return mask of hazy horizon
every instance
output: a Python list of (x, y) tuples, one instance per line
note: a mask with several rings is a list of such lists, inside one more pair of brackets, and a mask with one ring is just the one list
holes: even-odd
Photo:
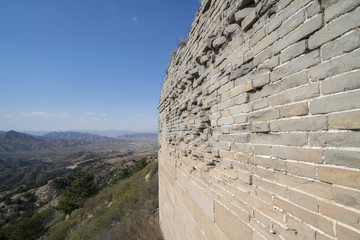
[(6, 132), (13, 131), (32, 135), (39, 136), (45, 135), (45, 134), (53, 132), (73, 132), (86, 133), (110, 137), (115, 137), (128, 134), (137, 134), (156, 133), (157, 135), (157, 131), (142, 131), (122, 130), (70, 130), (22, 130), (12, 129), (8, 130), (0, 129), (0, 132)]

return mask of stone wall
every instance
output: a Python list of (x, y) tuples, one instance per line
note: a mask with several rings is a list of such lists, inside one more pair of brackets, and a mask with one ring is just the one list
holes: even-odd
[(165, 239), (197, 239), (360, 239), (360, 20), (360, 0), (204, 0), (195, 18), (185, 46), (181, 46), (173, 57), (161, 92), (159, 108), (159, 174), (160, 222)]

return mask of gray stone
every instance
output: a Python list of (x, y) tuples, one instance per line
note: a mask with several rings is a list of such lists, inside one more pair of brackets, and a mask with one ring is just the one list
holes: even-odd
[(234, 123), (234, 120), (232, 116), (230, 117), (222, 118), (218, 120), (218, 125), (230, 125)]
[(242, 20), (251, 13), (254, 12), (255, 12), (255, 8), (248, 7), (250, 8), (244, 8), (240, 10), (235, 13), (235, 20), (237, 23), (241, 23)]
[(305, 14), (304, 10), (301, 10), (290, 18), (283, 22), (278, 31), (279, 33), (279, 37), (282, 37), (287, 34), (293, 30), (305, 21)]
[(298, 42), (285, 49), (280, 55), (280, 62), (283, 63), (288, 61), (304, 53), (306, 49), (307, 44), (307, 40), (303, 40), (303, 41)]
[(324, 19), (327, 23), (328, 22), (335, 18), (360, 5), (360, 0), (341, 0), (343, 1), (339, 1), (325, 9), (324, 15)]
[(360, 128), (360, 112), (358, 109), (357, 111), (345, 112), (341, 113), (337, 113), (329, 115), (329, 128), (332, 129), (340, 129), (359, 130)]
[(241, 25), (242, 29), (244, 29), (244, 31), (245, 31), (252, 27), (252, 26), (258, 19), (258, 17), (254, 9), (253, 11), (252, 11), (242, 20)]
[(232, 24), (228, 26), (227, 26), (224, 31), (224, 34), (230, 34), (234, 33), (238, 28), (239, 30), (239, 25), (237, 24)]
[(274, 106), (283, 104), (288, 103), (300, 101), (307, 99), (311, 99), (316, 97), (319, 96), (319, 85), (317, 84), (308, 84), (310, 85), (305, 85), (298, 88), (291, 89), (269, 97), (269, 102), (270, 106)]
[(360, 71), (354, 71), (356, 72), (351, 72), (331, 78), (328, 79), (321, 83), (321, 90), (323, 94), (329, 94), (334, 93), (351, 90), (360, 88), (360, 80), (359, 82), (360, 76)]
[(212, 46), (216, 49), (220, 48), (226, 41), (226, 39), (223, 35), (222, 37), (217, 38), (212, 42)]
[(282, 106), (280, 112), (282, 117), (300, 116), (308, 114), (308, 106), (307, 102), (303, 103), (298, 103), (284, 106), (283, 108)]
[(339, 94), (327, 96), (310, 101), (310, 113), (312, 114), (329, 113), (333, 112), (350, 110), (355, 109), (359, 109), (360, 107), (360, 90)]
[(254, 88), (257, 88), (262, 87), (270, 82), (270, 74), (268, 73), (266, 74), (264, 74), (257, 77), (252, 80), (252, 84)]
[(280, 136), (280, 143), (281, 145), (290, 146), (304, 146), (308, 144), (308, 134), (306, 133), (281, 133)]
[(360, 151), (341, 150), (335, 149), (326, 149), (325, 151), (324, 158), (326, 163), (329, 164), (342, 166), (360, 169)]
[(292, 44), (314, 32), (320, 28), (321, 28), (322, 24), (322, 14), (315, 16), (291, 32), (275, 43), (274, 42), (273, 49), (273, 53), (276, 54), (288, 46)]
[(355, 30), (357, 31), (352, 32), (341, 37), (337, 39), (332, 42), (326, 44), (321, 47), (322, 57), (323, 60), (327, 60), (334, 57), (351, 51), (357, 48), (359, 48), (360, 44), (360, 30)]
[(268, 132), (270, 131), (269, 124), (270, 123), (253, 123), (251, 126), (251, 131), (254, 132)]
[(357, 8), (357, 9), (338, 18), (331, 22), (327, 25), (309, 37), (308, 44), (309, 49), (313, 49), (347, 32), (348, 31), (357, 27), (360, 25), (360, 8)]
[(320, 57), (319, 50), (314, 50), (314, 51), (296, 58), (290, 61), (285, 64), (275, 68), (271, 74), (271, 81), (275, 81), (276, 80), (297, 72), (315, 65), (319, 63), (320, 63)]
[(328, 129), (327, 122), (327, 117), (325, 116), (318, 116), (314, 117), (310, 117), (295, 119), (290, 119), (278, 120), (270, 123), (270, 128), (272, 132), (294, 131), (311, 131), (322, 130), (326, 130)]
[(321, 11), (321, 6), (318, 1), (315, 1), (309, 5), (306, 9), (306, 16), (309, 18), (313, 17), (313, 16)]
[(249, 122), (264, 121), (272, 120), (276, 119), (280, 117), (279, 110), (280, 109), (272, 108), (274, 109), (260, 110), (262, 111), (253, 112), (248, 114), (248, 120)]
[(200, 60), (201, 64), (206, 64), (209, 60), (209, 56), (207, 55), (205, 55), (201, 57)]
[(311, 133), (309, 139), (310, 137), (310, 146), (332, 147), (350, 147), (359, 148), (360, 146), (360, 132), (328, 132), (324, 133)]
[(309, 81), (308, 79), (307, 72), (306, 70), (294, 74), (284, 78), (283, 79), (281, 82), (281, 88), (284, 90), (296, 87), (303, 85), (305, 85)]

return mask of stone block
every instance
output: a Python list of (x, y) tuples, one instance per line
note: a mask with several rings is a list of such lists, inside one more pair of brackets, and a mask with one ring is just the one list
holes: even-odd
[(244, 8), (240, 10), (235, 13), (235, 20), (237, 23), (241, 23), (242, 20), (246, 17), (252, 12), (255, 12), (255, 8), (249, 7), (245, 8)]
[(329, 115), (329, 129), (340, 129), (359, 130), (360, 128), (360, 111), (358, 110), (356, 111), (347, 112), (341, 113), (337, 113)]
[(227, 26), (224, 31), (225, 34), (230, 34), (234, 33), (238, 28), (239, 30), (239, 25), (237, 24), (231, 24)]
[(248, 92), (254, 89), (253, 85), (252, 87), (252, 83), (253, 82), (249, 81), (245, 83), (243, 83), (239, 80), (241, 79), (237, 79), (236, 81), (235, 79), (235, 88), (233, 90), (234, 92), (230, 94), (236, 95), (235, 96), (243, 93)]
[(241, 114), (239, 115), (235, 115), (234, 118), (234, 122), (238, 124), (240, 123), (244, 123), (247, 122), (247, 115), (245, 114)]
[(330, 235), (330, 236), (334, 236), (333, 223), (320, 215), (317, 214), (306, 210), (288, 201), (281, 198), (275, 196), (274, 201), (275, 206), (276, 206), (285, 211), (307, 223), (313, 226)]
[(309, 35), (317, 30), (321, 28), (323, 22), (322, 21), (322, 14), (319, 14), (310, 19), (306, 21), (296, 29), (289, 33), (278, 41), (273, 45), (273, 53), (276, 54), (290, 45)]
[(272, 180), (274, 179), (266, 180), (264, 179), (262, 175), (262, 178), (255, 176), (253, 178), (253, 184), (267, 190), (272, 193), (278, 196), (285, 197), (287, 197), (287, 188), (281, 185), (277, 184)]
[(250, 156), (249, 159), (249, 163), (267, 168), (273, 169), (279, 171), (286, 171), (286, 161), (275, 159), (268, 158), (256, 156)]
[(226, 38), (224, 36), (220, 36), (222, 37), (217, 38), (212, 42), (212, 46), (216, 49), (220, 48), (225, 42), (226, 44)]
[(313, 240), (317, 239), (315, 237), (315, 231), (309, 227), (298, 220), (290, 216), (288, 216), (287, 219), (287, 225), (289, 229), (294, 229), (297, 233), (297, 237), (298, 235), (299, 239)]
[(292, 161), (288, 161), (287, 164), (287, 173), (289, 173), (293, 175), (297, 175), (297, 176), (309, 178), (316, 179), (316, 165), (312, 164), (308, 164), (299, 162)]
[(273, 108), (271, 109), (263, 110), (255, 112), (249, 113), (248, 116), (248, 121), (250, 122), (265, 121), (272, 120), (276, 119), (280, 117), (279, 109)]
[(348, 34), (346, 34), (335, 40), (326, 44), (325, 44), (321, 47), (322, 57), (323, 60), (327, 60), (334, 57), (338, 56), (351, 51), (360, 47), (360, 31), (356, 30)]
[[(250, 227), (247, 225), (235, 215), (218, 202), (215, 202), (215, 222), (216, 224), (226, 236), (229, 240), (248, 239), (250, 239), (252, 231)], [(238, 230), (241, 229), (241, 231)]]
[(332, 165), (344, 166), (347, 167), (360, 169), (360, 151), (343, 150), (339, 149), (325, 149), (324, 156), (325, 163)]
[(300, 86), (305, 84), (308, 83), (307, 71), (305, 70), (300, 72), (299, 72), (283, 78), (281, 82), (281, 88), (284, 90)]
[(257, 88), (262, 87), (270, 82), (270, 73), (267, 73), (256, 77), (252, 80), (252, 84), (254, 88)]
[(262, 145), (255, 145), (254, 148), (254, 154), (257, 155), (264, 155), (271, 156), (271, 148), (270, 146)]
[(222, 150), (225, 150), (230, 151), (231, 147), (231, 143), (227, 142), (220, 142), (219, 145)]
[(181, 200), (184, 205), (184, 206), (194, 220), (195, 224), (197, 224), (197, 226), (201, 228), (202, 224), (202, 211), (198, 204), (191, 198), (187, 192), (185, 192), (181, 195), (179, 197), (182, 197)]
[(220, 95), (228, 91), (234, 87), (234, 81), (229, 81), (231, 82), (228, 82), (220, 87), (218, 90), (218, 94)]
[(203, 219), (203, 231), (206, 238), (206, 240), (211, 240), (226, 239), (226, 237), (222, 231), (209, 219), (205, 217)]
[[(257, 90), (256, 92), (253, 92), (249, 95), (250, 101), (254, 101), (258, 99), (259, 100), (263, 100), (264, 97), (266, 97), (277, 94), (277, 93), (281, 92), (281, 86), (279, 82), (275, 83), (274, 83), (266, 85), (262, 88)], [(269, 106), (269, 105), (268, 101), (262, 101), (265, 102), (265, 105)], [(255, 101), (254, 104), (255, 105)], [(254, 107), (255, 110), (255, 106)]]
[[(234, 101), (236, 102), (234, 103), (239, 105), (240, 104), (247, 103), (248, 101), (248, 94), (246, 93), (239, 95), (235, 97)], [(231, 92), (230, 93), (231, 95)]]
[(245, 18), (241, 21), (241, 26), (244, 31), (246, 31), (250, 28), (251, 28), (254, 23), (258, 20), (258, 17), (255, 11), (255, 8), (254, 10), (249, 12)]
[(292, 188), (297, 189), (303, 192), (326, 199), (331, 199), (332, 195), (332, 189), (330, 185), (326, 183), (318, 182), (316, 182), (312, 180), (284, 174), (285, 173), (278, 172), (276, 173), (275, 174), (275, 182)]
[[(244, 61), (248, 61), (249, 60), (262, 51), (267, 48), (275, 42), (278, 38), (278, 33), (276, 32), (272, 32), (272, 33), (268, 35), (261, 40), (251, 49), (247, 52), (244, 55)], [(270, 51), (266, 57), (267, 58), (271, 56), (271, 52)]]
[(295, 119), (285, 119), (274, 121), (270, 123), (270, 127), (271, 131), (275, 132), (294, 131), (310, 131), (323, 130), (327, 130), (328, 128), (327, 124), (328, 124), (326, 116), (310, 116), (312, 117), (307, 117)]
[(296, 147), (295, 147), (294, 147), (272, 146), (272, 156), (276, 158), (287, 160), (295, 160), (304, 162), (308, 162), (317, 163), (319, 164), (323, 162), (322, 156), (323, 154), (323, 150), (321, 149), (300, 148)]
[(360, 50), (356, 50), (356, 51), (349, 53), (322, 63), (316, 66), (312, 67), (309, 71), (309, 76), (312, 82), (313, 81), (317, 81), (333, 76), (360, 68), (360, 61), (354, 61), (354, 59), (360, 59)]
[(252, 111), (252, 106), (249, 104), (245, 103), (245, 104), (238, 105), (230, 108), (230, 114), (232, 115), (236, 115), (244, 113), (248, 113), (248, 112)]
[(360, 1), (358, 0), (353, 0), (349, 1), (338, 1), (332, 5), (326, 8), (325, 9), (324, 14), (324, 18), (325, 22), (328, 22), (337, 17), (347, 12), (360, 5)]
[(319, 50), (314, 50), (314, 51), (296, 58), (286, 63), (275, 68), (271, 74), (271, 80), (272, 82), (284, 77), (303, 70), (320, 63), (320, 55)]
[(313, 212), (318, 212), (318, 202), (316, 198), (309, 196), (311, 195), (304, 194), (298, 191), (296, 191), (289, 189), (288, 192), (289, 196), (289, 200), (294, 203), (304, 208)]
[(341, 75), (330, 78), (322, 82), (320, 88), (321, 86), (321, 92), (324, 94), (329, 94), (334, 93), (351, 90), (360, 88), (360, 80), (359, 82), (360, 76), (360, 71), (356, 70), (358, 71), (350, 72)]
[(289, 47), (282, 51), (280, 55), (280, 62), (283, 63), (284, 63), (304, 53), (306, 49), (307, 44), (307, 40), (303, 40), (299, 42), (297, 42)]
[(262, 109), (269, 107), (269, 103), (266, 101), (263, 100), (265, 99), (257, 99), (259, 100), (255, 100), (253, 103), (253, 109), (254, 111)]
[(345, 14), (326, 25), (318, 31), (309, 37), (308, 44), (309, 49), (313, 49), (318, 47), (325, 43), (330, 41), (352, 29), (357, 28), (360, 24), (360, 7), (353, 11)]
[(357, 91), (352, 91), (334, 95), (329, 95), (319, 98), (310, 101), (310, 113), (313, 114), (329, 113), (334, 112), (350, 110), (355, 109), (359, 109), (360, 107), (360, 90), (355, 90)]
[(336, 226), (336, 230), (338, 238), (339, 239), (358, 239), (359, 237), (359, 233), (349, 228), (344, 226), (337, 223)]
[(230, 125), (234, 123), (234, 120), (232, 116), (228, 117), (222, 118), (218, 120), (218, 125), (222, 126), (223, 125)]
[(320, 1), (314, 1), (306, 8), (305, 13), (308, 19), (309, 18), (310, 18), (317, 14), (321, 12), (321, 6), (319, 2)]
[(281, 145), (290, 146), (304, 146), (308, 144), (308, 134), (306, 133), (282, 133), (278, 136), (280, 136), (280, 141), (279, 141)]
[(188, 185), (187, 189), (189, 195), (202, 210), (207, 217), (212, 221), (214, 222), (214, 216), (215, 218), (214, 211), (214, 200), (194, 183), (190, 181), (188, 181)]
[(200, 63), (202, 64), (206, 64), (209, 60), (210, 59), (208, 55), (205, 55), (200, 58)]
[(328, 203), (323, 201), (319, 201), (319, 211), (321, 214), (336, 220), (354, 228), (360, 230), (359, 221), (359, 213), (354, 211), (349, 210), (334, 204)]
[(319, 180), (325, 182), (339, 185), (352, 188), (359, 189), (360, 189), (360, 171), (349, 170), (341, 168), (335, 167), (319, 166), (318, 169), (318, 173), (317, 175)]
[(268, 132), (270, 131), (269, 124), (270, 123), (253, 123), (251, 126), (251, 131), (254, 132)]
[(262, 39), (266, 36), (266, 33), (265, 28), (260, 28), (254, 35), (250, 40), (251, 45), (252, 47), (254, 46)]
[(255, 144), (276, 144), (280, 143), (280, 135), (278, 134), (267, 134), (257, 133), (259, 134), (254, 134), (250, 135), (250, 143)]
[(310, 146), (334, 147), (352, 147), (359, 148), (360, 146), (360, 132), (337, 132), (315, 133), (310, 133), (309, 138), (310, 136)]
[(307, 102), (302, 102), (304, 103), (299, 103), (288, 105), (281, 107), (280, 111), (281, 117), (287, 117), (298, 116), (307, 115), (309, 110), (308, 111), (308, 106)]
[(304, 10), (300, 10), (294, 15), (284, 21), (281, 25), (278, 31), (279, 32), (279, 36), (280, 38), (287, 34), (293, 30), (305, 21), (305, 14)]
[(360, 209), (360, 193), (358, 190), (354, 189), (347, 188), (339, 186), (332, 186), (332, 197), (331, 199), (337, 203), (356, 209)]

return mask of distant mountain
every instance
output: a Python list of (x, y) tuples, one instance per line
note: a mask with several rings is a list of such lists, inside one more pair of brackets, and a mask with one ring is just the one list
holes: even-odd
[(131, 145), (132, 140), (121, 139), (117, 139), (82, 133), (72, 132), (55, 132), (49, 133), (44, 136), (34, 136), (14, 131), (0, 133), (0, 156), (9, 155), (9, 154), (13, 155), (34, 154), (38, 156), (46, 156), (60, 153), (62, 154), (66, 152), (69, 153), (76, 151), (87, 150), (91, 150), (109, 148), (117, 149)]
[(12, 130), (10, 131), (1, 133), (0, 136), (0, 152), (11, 152), (22, 151), (37, 150), (39, 149), (51, 147), (51, 144), (45, 140), (38, 137), (32, 136), (27, 134), (21, 133)]
[(127, 134), (120, 136), (116, 137), (119, 139), (127, 139), (131, 140), (136, 139), (157, 139), (158, 135), (159, 134), (153, 133), (137, 133), (133, 134)]
[(41, 130), (37, 131), (24, 130), (20, 130), (17, 132), (19, 132), (32, 135), (37, 136), (42, 136), (50, 132), (51, 131), (39, 131)]
[(129, 134), (137, 133), (138, 132), (123, 130), (76, 130), (76, 132), (87, 133), (103, 136), (115, 138), (122, 135)]
[(76, 132), (51, 132), (43, 136), (44, 138), (53, 139), (68, 139), (84, 141), (91, 143), (111, 144), (122, 142), (124, 142), (123, 140), (112, 138), (97, 135), (93, 134)]

